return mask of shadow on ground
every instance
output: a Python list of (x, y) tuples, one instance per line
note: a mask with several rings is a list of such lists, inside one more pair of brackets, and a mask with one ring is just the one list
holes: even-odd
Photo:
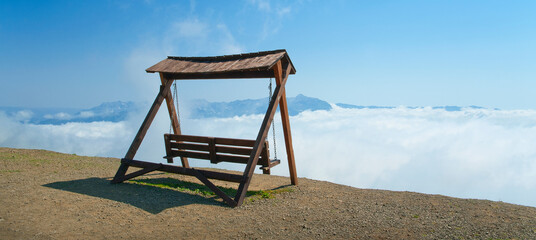
[(176, 190), (147, 185), (143, 185), (126, 182), (119, 184), (111, 184), (108, 179), (100, 178), (89, 178), (85, 179), (56, 182), (43, 185), (43, 186), (55, 189), (111, 200), (128, 204), (146, 211), (153, 214), (159, 213), (166, 209), (193, 204), (220, 205), (218, 206), (226, 207), (219, 198), (213, 197), (205, 197), (192, 193), (182, 192)]

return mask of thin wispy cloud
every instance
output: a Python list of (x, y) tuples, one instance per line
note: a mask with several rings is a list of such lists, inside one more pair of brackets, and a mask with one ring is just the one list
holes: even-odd
[(211, 55), (237, 53), (243, 52), (244, 50), (236, 40), (231, 31), (226, 24), (221, 22), (208, 20), (200, 20), (196, 17), (192, 17), (185, 19), (179, 20), (173, 23), (161, 37), (162, 41), (162, 45), (167, 55), (180, 54), (192, 55), (207, 54)]
[(271, 11), (271, 6), (270, 1), (266, 0), (248, 0), (248, 2), (258, 8), (258, 10), (267, 12)]
[(292, 12), (293, 6), (299, 5), (301, 2), (283, 2), (279, 1), (257, 0), (249, 0), (248, 3), (251, 7), (252, 6), (262, 20), (262, 29), (259, 36), (259, 40), (262, 41), (269, 37), (274, 36), (279, 32), (283, 25), (284, 21)]
[(197, 19), (190, 19), (183, 21), (174, 23), (171, 28), (170, 31), (171, 34), (175, 33), (175, 37), (182, 38), (204, 38), (207, 36), (208, 32), (208, 27), (206, 23), (201, 22)]
[[(205, 56), (231, 54), (235, 54), (245, 52), (245, 48), (236, 40), (232, 32), (225, 23), (207, 18), (200, 18), (193, 14), (183, 18), (178, 17), (175, 21), (170, 22), (164, 30), (155, 36), (150, 38), (146, 38), (131, 50), (130, 54), (124, 58), (124, 73), (127, 84), (135, 85), (139, 90), (139, 94), (144, 101), (151, 101), (156, 92), (152, 91), (147, 91), (147, 89), (156, 89), (154, 83), (158, 76), (148, 76), (143, 70), (155, 64), (167, 56)], [(192, 8), (195, 8), (195, 3), (192, 3)]]

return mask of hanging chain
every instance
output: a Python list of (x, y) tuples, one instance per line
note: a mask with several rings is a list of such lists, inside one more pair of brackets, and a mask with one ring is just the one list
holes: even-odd
[(174, 88), (174, 93), (173, 91), (174, 96), (173, 97), (175, 100), (175, 108), (176, 108), (178, 123), (180, 127), (181, 122), (180, 111), (179, 103), (177, 89), (177, 81), (175, 81), (173, 86)]
[[(179, 125), (180, 127), (180, 116), (178, 96), (177, 92), (177, 88), (176, 81), (174, 81), (173, 86), (173, 91), (172, 96), (175, 101), (175, 106), (177, 113), (177, 117)], [(171, 135), (172, 131), (172, 121), (170, 121), (169, 132)]]
[[(274, 123), (275, 119), (276, 118), (272, 119), (272, 124), (273, 142), (274, 156), (274, 160), (278, 160), (277, 155), (276, 138), (275, 125)], [(270, 103), (272, 96), (272, 78), (270, 78), (269, 89), (269, 95), (268, 102)]]

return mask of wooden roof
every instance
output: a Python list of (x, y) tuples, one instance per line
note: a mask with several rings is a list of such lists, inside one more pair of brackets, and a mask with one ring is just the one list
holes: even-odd
[(168, 78), (173, 79), (216, 79), (239, 78), (266, 78), (275, 77), (272, 68), (280, 59), (284, 68), (290, 62), (290, 74), (295, 74), (296, 71), (286, 51), (282, 49), (280, 50), (266, 51), (260, 52), (208, 57), (177, 57), (171, 56), (145, 70), (150, 73), (161, 72)]

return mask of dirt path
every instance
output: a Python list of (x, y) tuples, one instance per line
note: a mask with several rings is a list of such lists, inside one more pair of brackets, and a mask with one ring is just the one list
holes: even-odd
[(482, 200), (470, 200), (415, 193), (360, 189), (319, 181), (301, 179), (298, 187), (288, 186), (289, 180), (282, 177), (257, 175), (253, 178), (252, 189), (279, 189), (274, 191), (258, 192), (249, 198), (243, 206), (233, 209), (228, 207), (219, 199), (205, 192), (195, 179), (171, 174), (154, 174), (144, 177), (139, 181), (113, 185), (108, 183), (119, 163), (119, 159), (83, 157), (46, 151), (0, 148), (0, 239), (238, 239), (453, 239), (536, 239), (536, 208)]

